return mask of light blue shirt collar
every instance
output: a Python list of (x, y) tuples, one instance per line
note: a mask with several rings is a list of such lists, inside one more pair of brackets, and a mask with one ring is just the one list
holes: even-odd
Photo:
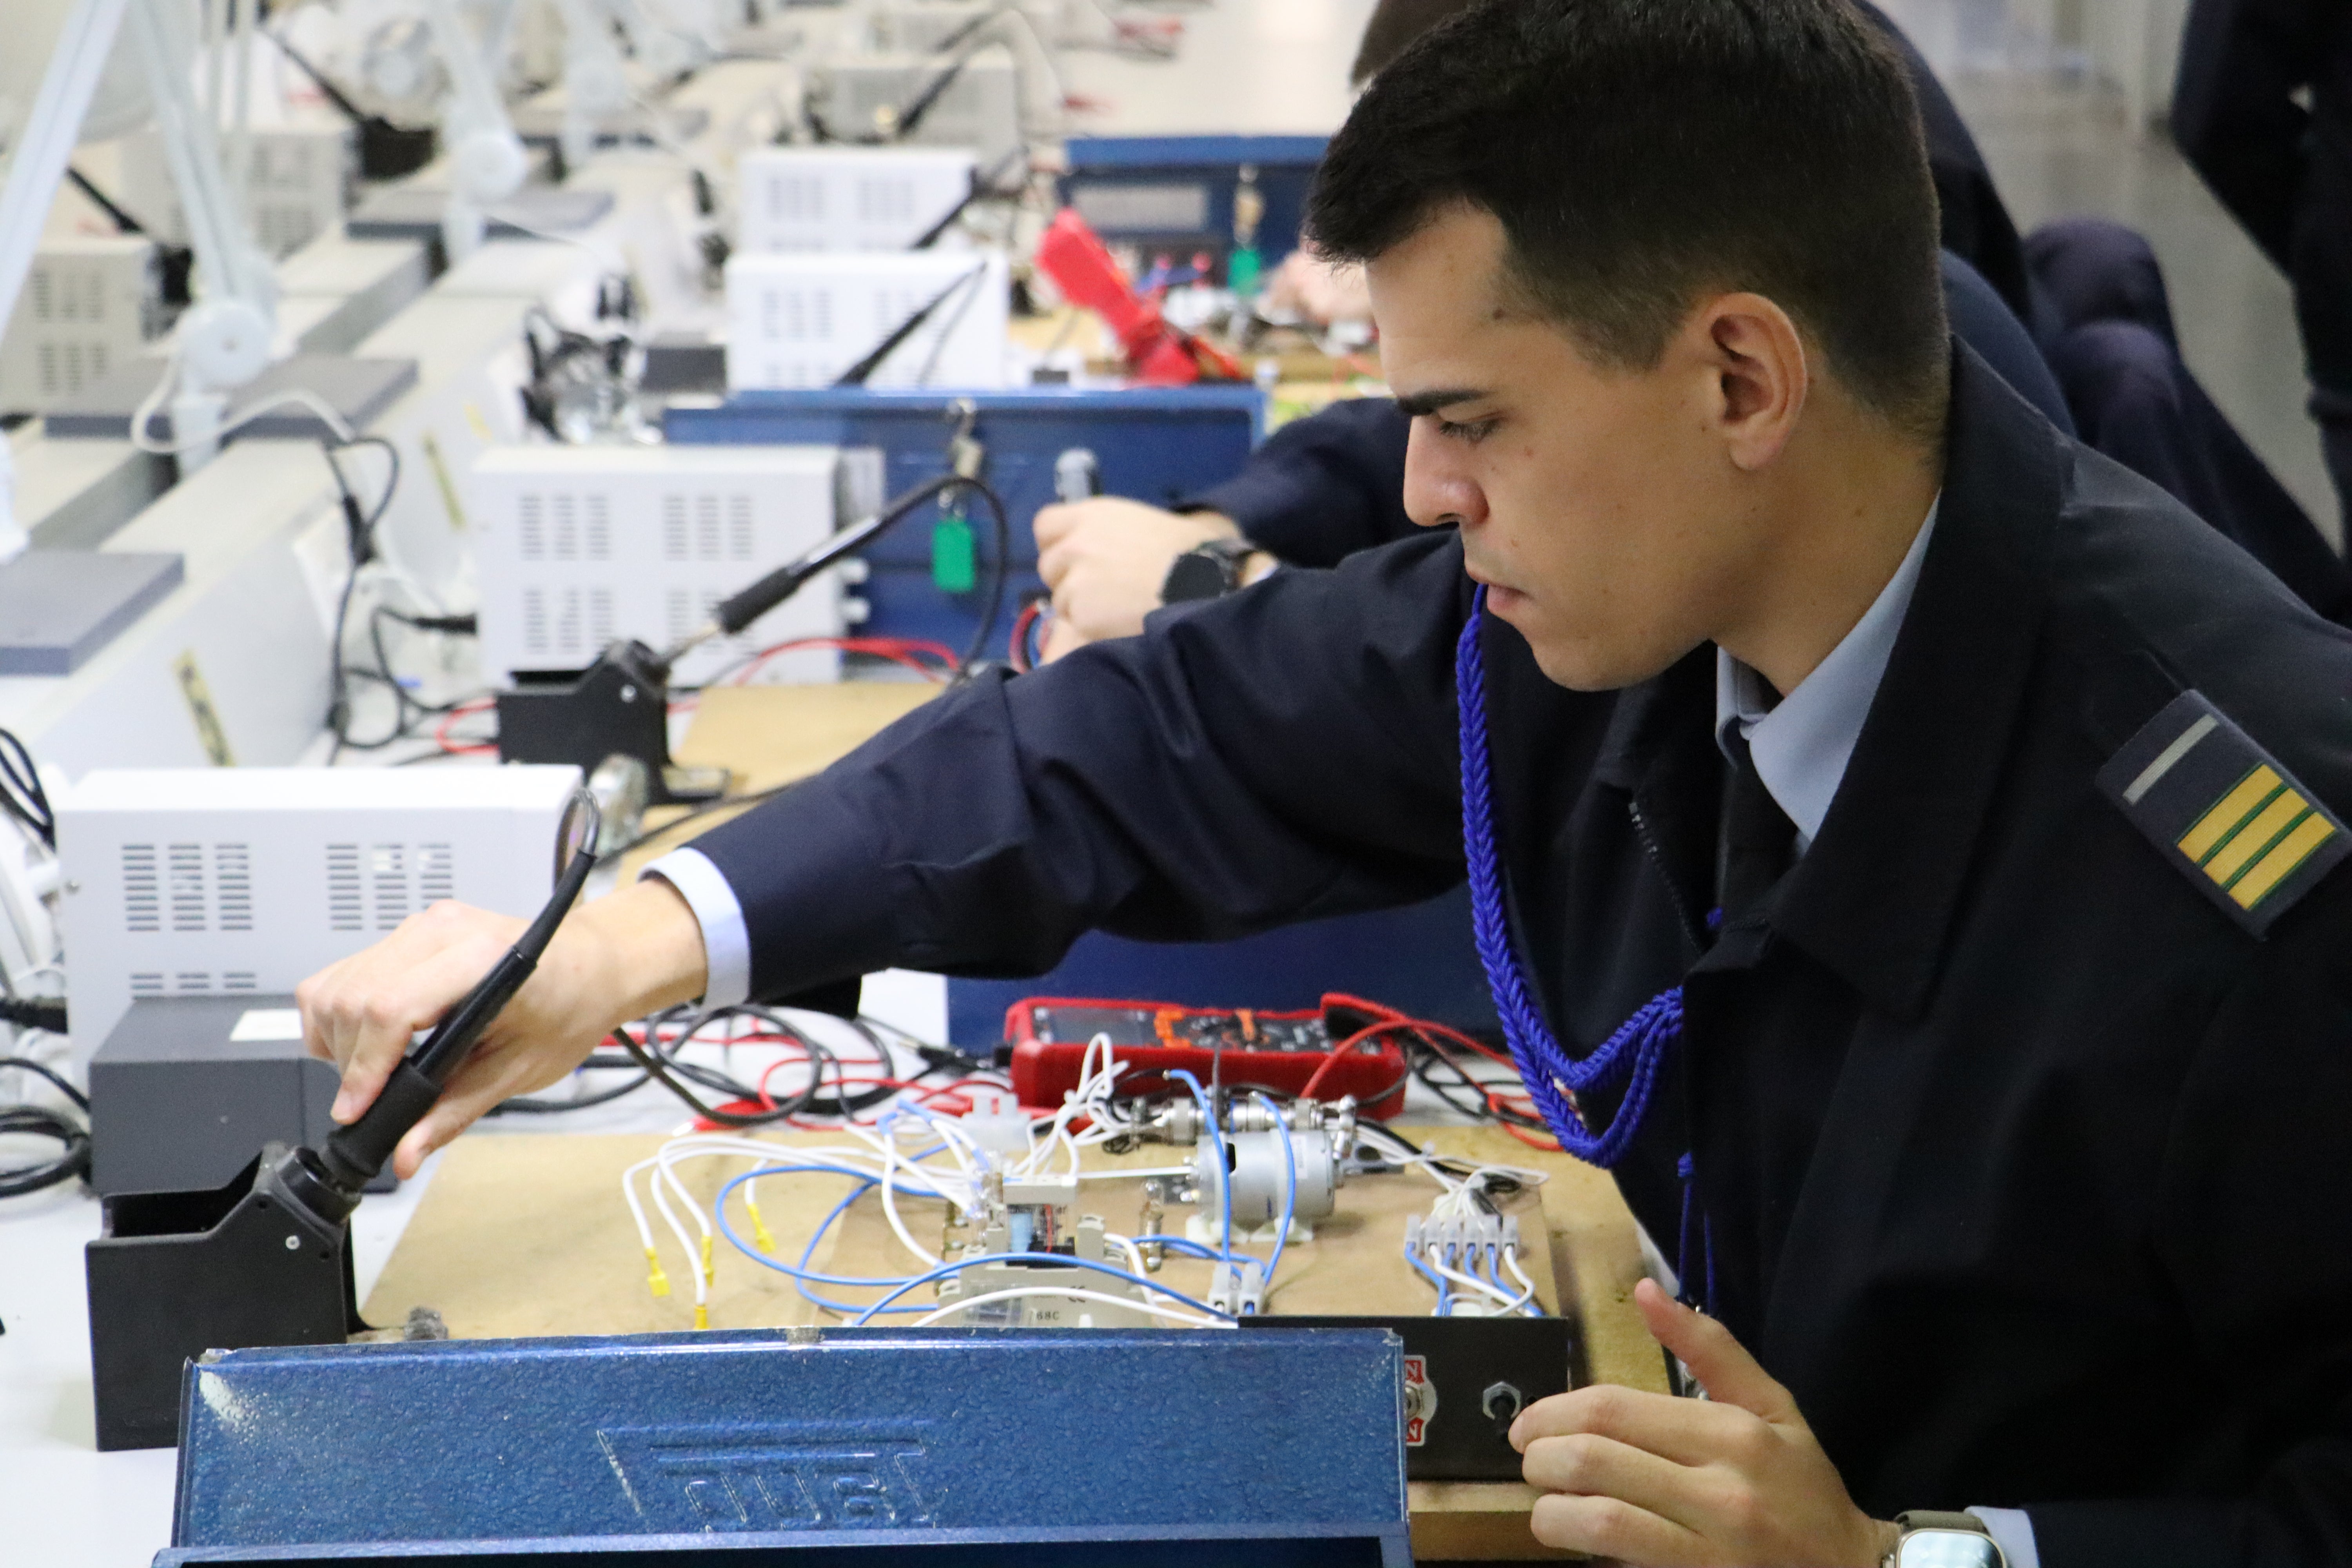
[(1853, 629), (1799, 686), (1773, 707), (1769, 686), (1758, 673), (1718, 647), (1716, 731), (1720, 744), (1736, 723), (1748, 742), (1759, 780), (1797, 828), (1796, 852), (1801, 856), (1820, 831), (1882, 679), (1911, 599), (1940, 505), (1939, 495), (1895, 574)]

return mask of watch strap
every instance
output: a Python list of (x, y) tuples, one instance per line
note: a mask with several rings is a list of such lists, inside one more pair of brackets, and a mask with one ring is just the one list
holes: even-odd
[(1911, 1510), (1895, 1515), (1894, 1522), (1906, 1532), (1922, 1530), (1937, 1530), (1968, 1531), (1990, 1536), (1990, 1531), (1981, 1520), (1970, 1513), (1927, 1510)]
[(1160, 595), (1163, 605), (1213, 599), (1233, 592), (1240, 586), (1244, 563), (1257, 548), (1243, 537), (1212, 538), (1176, 557), (1163, 580)]

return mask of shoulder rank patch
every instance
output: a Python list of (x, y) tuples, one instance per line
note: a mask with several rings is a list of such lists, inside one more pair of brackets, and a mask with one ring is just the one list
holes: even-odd
[(2099, 786), (2166, 857), (2241, 927), (2260, 939), (2281, 914), (2352, 851), (2352, 837), (2336, 817), (2279, 763), (2201, 696), (2192, 691), (2178, 697), (2134, 736), (2096, 775)]

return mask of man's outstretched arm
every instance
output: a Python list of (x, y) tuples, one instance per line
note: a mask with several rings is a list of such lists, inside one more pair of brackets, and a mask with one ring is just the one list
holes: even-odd
[[(694, 848), (731, 893), (748, 954), (748, 994), (775, 999), (890, 965), (1007, 974), (1041, 972), (1088, 928), (1167, 940), (1223, 937), (1434, 894), (1461, 876), (1451, 650), (1467, 603), (1457, 542), (1444, 535), (1368, 554), (1335, 573), (1297, 573), (1025, 677), (986, 677), (912, 713), (829, 771), (697, 840)], [(583, 908), (397, 1160), (405, 1171), (499, 1099), (556, 1081), (619, 1023), (705, 993), (716, 968), (683, 889), (651, 881)], [(301, 998), (310, 1048), (345, 1066), (345, 1116), (363, 1109), (409, 1037), (456, 1001), (513, 937), (506, 918), (445, 905), (304, 984)]]

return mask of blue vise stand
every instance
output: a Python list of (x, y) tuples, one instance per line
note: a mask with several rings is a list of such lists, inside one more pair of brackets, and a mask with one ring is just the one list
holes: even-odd
[[(1004, 608), (986, 654), (1003, 658), (1012, 618), (1026, 595), (1041, 591), (1032, 523), (1037, 510), (1056, 500), (1055, 465), (1066, 451), (1092, 453), (1102, 494), (1167, 507), (1238, 472), (1264, 433), (1264, 398), (1255, 386), (1210, 385), (1178, 388), (1095, 389), (1055, 386), (972, 392), (859, 388), (738, 392), (716, 405), (673, 405), (665, 415), (665, 435), (671, 444), (821, 445), (879, 449), (885, 462), (883, 494), (899, 495), (950, 471), (950, 446), (969, 404), (973, 438), (985, 454), (982, 478), (1006, 504), (1013, 552)], [(995, 549), (983, 505), (963, 507), (977, 562), (971, 590), (941, 588), (935, 556), (940, 510), (929, 504), (877, 540), (863, 558), (870, 574), (861, 590), (870, 608), (866, 635), (936, 639), (961, 653), (971, 640), (984, 608)]]
[(456, 1557), (510, 1568), (1407, 1568), (1411, 1562), (1401, 1417), (1401, 1342), (1387, 1330), (1253, 1330), (1216, 1331), (811, 1329), (223, 1352), (189, 1365), (173, 1537), (156, 1568), (221, 1563), (352, 1565)]

